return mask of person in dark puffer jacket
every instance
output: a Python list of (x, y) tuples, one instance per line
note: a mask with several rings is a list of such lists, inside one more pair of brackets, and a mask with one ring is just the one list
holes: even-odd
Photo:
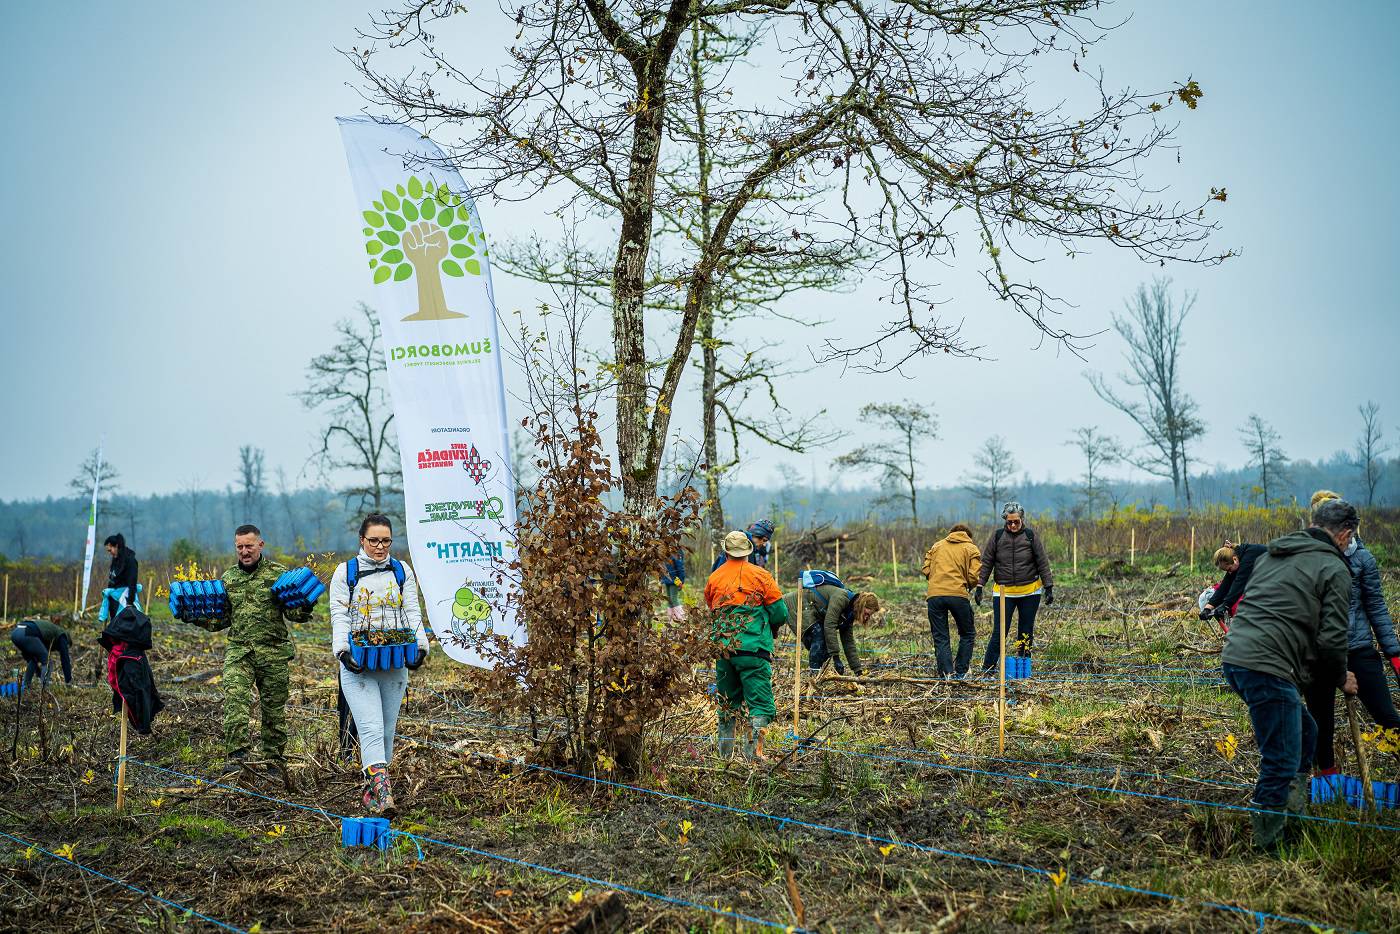
[[(1035, 618), (1043, 595), (1046, 606), (1054, 603), (1053, 578), (1049, 561), (1040, 538), (1025, 524), (1023, 506), (1013, 500), (1005, 504), (1002, 511), (1004, 527), (994, 531), (982, 548), (975, 599), (980, 607), (984, 586), (990, 578), (993, 582), (992, 596), (993, 628), (983, 660), (983, 671), (989, 673), (996, 668), (1000, 654), (1000, 639), (1003, 629), (1009, 629), (1011, 616), (1017, 619), (1016, 653), (1022, 657), (1029, 656), (1033, 642)], [(1006, 597), (1007, 622), (1001, 622), (999, 595), (1004, 590)]]

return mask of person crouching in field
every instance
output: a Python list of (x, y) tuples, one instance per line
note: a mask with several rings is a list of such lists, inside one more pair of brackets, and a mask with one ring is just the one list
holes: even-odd
[(12, 631), (11, 640), (27, 664), (20, 690), (28, 690), (32, 679), (36, 674), (40, 676), (42, 685), (47, 686), (50, 682), (53, 660), (51, 656), (56, 652), (60, 657), (64, 685), (71, 686), (73, 681), (70, 654), (71, 642), (69, 634), (57, 622), (58, 616), (51, 619), (35, 618), (21, 620)]
[[(1392, 701), (1384, 669), (1387, 663), (1400, 678), (1400, 644), (1383, 593), (1377, 560), (1360, 541), (1359, 530), (1344, 552), (1352, 578), (1348, 625), (1347, 669), (1356, 678), (1358, 698), (1376, 724), (1385, 730), (1400, 733), (1400, 717)], [(1316, 767), (1318, 776), (1336, 775), (1334, 740), (1335, 718), (1335, 685), (1320, 683), (1310, 687), (1306, 696), (1309, 711), (1317, 723)], [(1313, 498), (1314, 504), (1339, 499), (1339, 494), (1320, 490)], [(1377, 644), (1386, 658), (1386, 663), (1377, 651)]]
[(858, 677), (863, 673), (854, 631), (868, 624), (880, 608), (879, 598), (872, 592), (857, 593), (847, 588), (829, 571), (810, 571), (803, 574), (804, 603), (802, 620), (796, 618), (797, 589), (783, 595), (788, 619), (800, 633), (801, 644), (808, 649), (810, 674), (815, 675), (830, 658), (838, 675), (847, 673), (841, 662), (843, 653), (852, 674)]
[(1256, 563), (1247, 595), (1227, 635), (1221, 662), (1226, 680), (1247, 704), (1261, 763), (1251, 802), (1255, 848), (1274, 853), (1282, 840), (1289, 812), (1300, 812), (1305, 804), (1316, 739), (1316, 725), (1301, 696), (1312, 685), (1341, 686), (1346, 694), (1356, 694), (1356, 678), (1346, 670), (1348, 613), (1352, 578), (1343, 555), (1359, 523), (1355, 508), (1340, 499), (1322, 505), (1315, 511), (1311, 528), (1279, 537), (1268, 544), (1268, 554)]
[(1241, 543), (1237, 545), (1227, 545), (1217, 550), (1213, 556), (1213, 564), (1225, 575), (1201, 608), (1200, 618), (1205, 621), (1214, 617), (1223, 630), (1228, 631), (1227, 618), (1236, 614), (1257, 560), (1267, 553), (1267, 546), (1255, 544)]
[[(328, 590), (332, 632), (332, 652), (341, 665), (340, 686), (358, 731), (361, 762), (366, 779), (361, 802), (370, 813), (391, 816), (396, 812), (389, 772), (398, 715), (408, 684), (408, 671), (420, 668), (427, 659), (430, 644), (422, 622), (418, 585), (412, 568), (391, 557), (392, 529), (389, 517), (372, 513), (361, 522), (358, 555), (334, 570)], [(355, 661), (350, 647), (353, 634), (366, 634), (371, 630), (408, 630), (416, 641), (419, 654), (404, 668), (368, 670)]]
[(763, 762), (763, 732), (776, 716), (772, 687), (773, 631), (787, 620), (787, 607), (771, 573), (747, 561), (755, 546), (743, 531), (731, 531), (724, 537), (723, 548), (726, 559), (708, 578), (704, 591), (705, 604), (713, 611), (712, 638), (725, 652), (716, 662), (716, 687), (719, 698), (718, 729), (718, 752), (723, 759), (733, 754), (735, 739), (735, 719), (740, 709), (747, 708), (753, 732), (745, 748), (746, 757), (755, 762)]
[[(977, 603), (981, 604), (983, 587), (990, 577), (993, 582), (993, 631), (984, 656), (983, 668), (988, 674), (995, 669), (999, 660), (1001, 635), (1009, 629), (1011, 615), (1017, 618), (1016, 654), (1027, 657), (1033, 644), (1035, 618), (1043, 596), (1047, 606), (1054, 603), (1052, 572), (1043, 543), (1024, 522), (1024, 510), (1020, 503), (1013, 501), (1005, 504), (1002, 511), (1004, 526), (993, 532), (981, 550), (981, 563), (975, 595)], [(998, 595), (1005, 592), (1007, 620), (1000, 620), (1001, 607)]]
[[(970, 527), (960, 523), (953, 526), (945, 538), (935, 543), (926, 553), (921, 570), (927, 581), (927, 613), (935, 649), (938, 677), (965, 677), (969, 669), (975, 641), (975, 623), (969, 593), (978, 583), (981, 566), (980, 551), (972, 539)], [(951, 614), (957, 629), (958, 639), (955, 660), (951, 650), (948, 619)]]

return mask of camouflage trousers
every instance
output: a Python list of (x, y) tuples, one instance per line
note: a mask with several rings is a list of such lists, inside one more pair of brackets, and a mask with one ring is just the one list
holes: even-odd
[(249, 720), (254, 690), (256, 687), (261, 715), (261, 750), (263, 759), (283, 761), (287, 740), (285, 707), (289, 694), (289, 663), (295, 648), (289, 644), (269, 645), (230, 645), (226, 650), (223, 675), (224, 698), (223, 731), (225, 754), (231, 757), (245, 757), (249, 748)]

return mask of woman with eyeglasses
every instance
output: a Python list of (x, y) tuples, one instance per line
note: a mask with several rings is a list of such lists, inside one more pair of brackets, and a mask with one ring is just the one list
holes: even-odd
[[(996, 669), (1000, 653), (1000, 639), (1003, 628), (1009, 629), (1011, 616), (1017, 619), (1016, 655), (1028, 657), (1033, 644), (1034, 624), (1043, 593), (1046, 605), (1053, 605), (1053, 581), (1051, 567), (1042, 542), (1025, 523), (1024, 509), (1018, 501), (1005, 503), (1002, 512), (1004, 525), (992, 534), (982, 548), (981, 561), (975, 600), (981, 605), (985, 583), (992, 578), (993, 629), (984, 657), (983, 670), (989, 673)], [(1007, 620), (1001, 621), (1000, 596), (1004, 592)]]
[[(389, 817), (396, 813), (388, 768), (392, 759), (393, 743), (398, 713), (408, 684), (408, 671), (420, 668), (427, 658), (430, 645), (422, 622), (417, 581), (412, 568), (391, 557), (392, 527), (388, 516), (371, 513), (360, 525), (358, 556), (336, 568), (329, 587), (332, 628), (332, 652), (341, 665), (340, 686), (359, 734), (360, 756), (366, 780), (361, 802), (370, 813)], [(351, 644), (366, 646), (406, 636), (417, 644), (417, 656), (404, 667), (370, 669), (356, 659)]]

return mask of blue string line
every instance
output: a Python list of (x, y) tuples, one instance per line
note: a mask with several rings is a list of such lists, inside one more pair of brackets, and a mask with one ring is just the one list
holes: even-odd
[[(885, 756), (858, 752), (828, 745), (824, 742), (811, 742), (809, 748), (880, 761), (921, 766), (949, 771), (1022, 781), (1027, 781), (1124, 796), (1136, 797), (1250, 813), (1277, 813), (1263, 809), (1168, 795), (1091, 785), (1054, 779), (989, 771), (924, 760)], [(1400, 831), (1400, 825), (1364, 822), (1304, 814), (1290, 814), (1297, 819), (1332, 824), (1368, 828), (1391, 832)]]
[(140, 895), (200, 919), (219, 928), (239, 934), (249, 934), (246, 930), (202, 914), (186, 906), (135, 886), (67, 857), (63, 857), (40, 846), (0, 830), (0, 837), (4, 837), (20, 845), (31, 848), (50, 857), (60, 860), (88, 873), (120, 886)]
[[(813, 934), (804, 929), (730, 910), (726, 910), (679, 898), (649, 891), (482, 850), (405, 831), (392, 831), (393, 836), (419, 842), (432, 844), (574, 880), (683, 907), (743, 921), (768, 928)], [(317, 807), (304, 805), (159, 766), (139, 760), (128, 758), (126, 762), (154, 770), (285, 806), (316, 813), (329, 818), (343, 820), (347, 817)]]
[[(612, 781), (535, 764), (523, 763), (524, 768), (583, 780), (594, 783), (737, 814), (774, 821), (781, 826), (789, 824), (811, 830), (826, 832), (882, 844), (893, 845), (922, 852), (966, 860), (999, 868), (1014, 869), (1047, 877), (1058, 874), (1046, 869), (1008, 861), (882, 837), (857, 831), (777, 815)], [(1070, 881), (1120, 891), (1202, 906), (1258, 919), (1261, 925), (1265, 919), (1301, 926), (1321, 927), (1318, 922), (1274, 914), (1221, 903), (1206, 901), (1195, 902), (1188, 897), (1082, 876), (1068, 876)], [(448, 748), (435, 743), (419, 740), (427, 745)]]

